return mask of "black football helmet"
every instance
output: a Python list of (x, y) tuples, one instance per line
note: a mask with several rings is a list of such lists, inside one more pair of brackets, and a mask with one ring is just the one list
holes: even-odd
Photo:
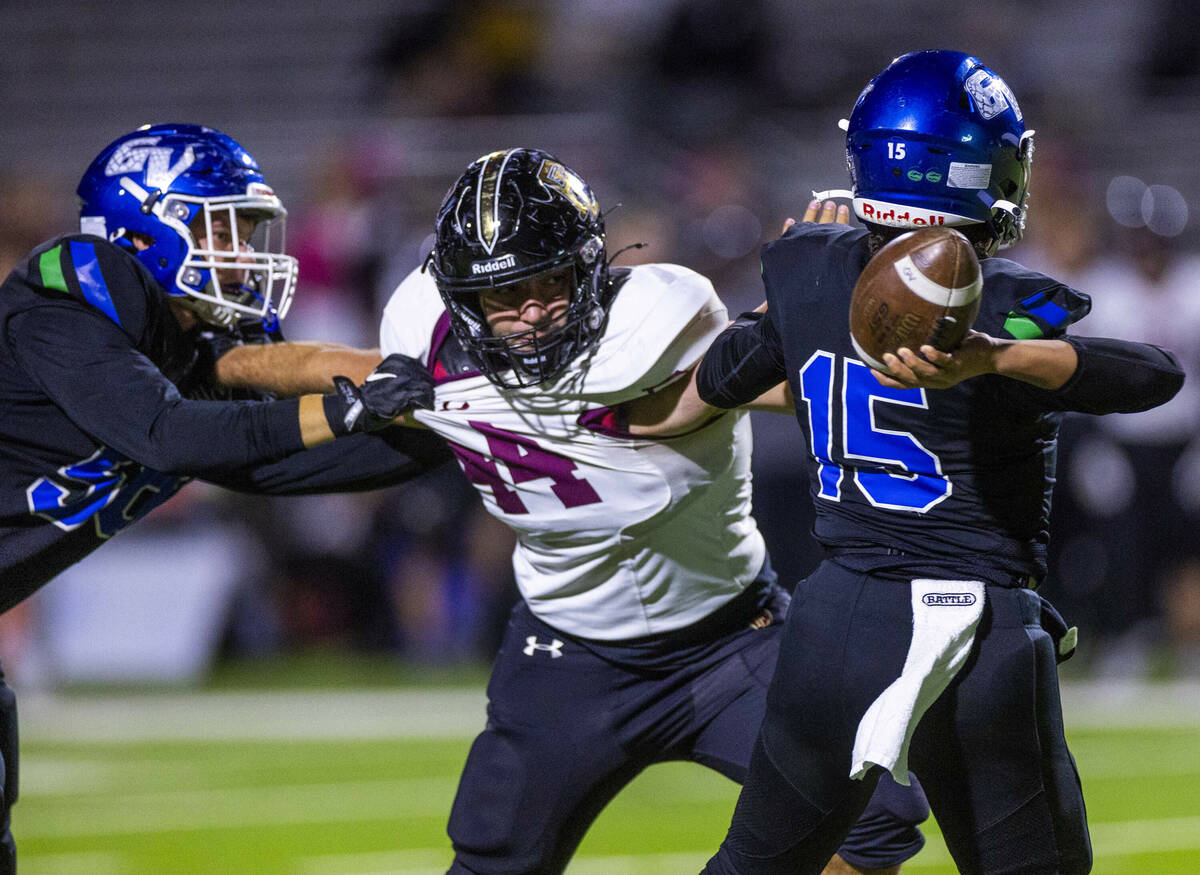
[[(472, 163), (451, 188), (437, 214), (435, 245), (427, 263), (449, 313), (451, 326), (460, 343), (491, 382), (508, 389), (540, 384), (561, 375), (576, 358), (593, 348), (603, 332), (611, 299), (604, 226), (597, 200), (583, 178), (542, 150), (518, 148), (486, 154)], [(492, 335), (479, 301), (479, 292), (539, 276), (573, 266), (574, 280), (569, 306), (560, 321), (549, 331), (532, 329), (503, 336)]]

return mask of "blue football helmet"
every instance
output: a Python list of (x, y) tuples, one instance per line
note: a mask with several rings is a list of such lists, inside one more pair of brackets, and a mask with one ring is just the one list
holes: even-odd
[[(170, 295), (179, 297), (204, 323), (227, 326), (247, 316), (259, 317), (269, 329), (288, 312), (297, 277), (297, 259), (283, 253), (283, 224), (287, 211), (264, 179), (255, 160), (235, 140), (216, 130), (196, 125), (170, 124), (142, 127), (110, 143), (92, 162), (79, 183), (81, 232), (101, 236), (131, 251), (149, 270)], [(232, 245), (226, 249), (214, 247), (214, 219), (225, 225), (232, 234)], [(248, 218), (255, 224), (251, 238), (241, 239), (237, 218)], [(201, 249), (197, 240), (210, 241)]]
[(931, 225), (986, 225), (991, 239), (986, 244), (987, 253), (1019, 241), (1024, 228), (1034, 131), (1026, 130), (1019, 105), (1006, 82), (974, 57), (954, 51), (920, 51), (898, 57), (863, 89), (844, 128), (854, 210), (862, 221), (890, 227), (915, 228)]

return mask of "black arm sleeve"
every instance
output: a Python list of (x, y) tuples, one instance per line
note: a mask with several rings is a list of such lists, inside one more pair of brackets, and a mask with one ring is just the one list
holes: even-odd
[(697, 376), (697, 392), (704, 402), (718, 408), (731, 409), (752, 401), (787, 378), (781, 341), (772, 321), (759, 311), (742, 314), (714, 340), (700, 364)]
[(1059, 409), (1094, 414), (1144, 411), (1169, 401), (1183, 385), (1184, 372), (1174, 354), (1155, 345), (1113, 339), (1067, 335), (1061, 338), (1075, 347), (1079, 362), (1074, 373), (1063, 386), (1049, 393)]
[(9, 343), (26, 374), (81, 430), (137, 462), (165, 474), (204, 475), (272, 461), (302, 449), (297, 399), (268, 402), (191, 401), (183, 398), (174, 384), (144, 355), (133, 346), (125, 332), (99, 311), (69, 302), (34, 307), (14, 315), (7, 324)]
[(242, 470), (227, 476), (208, 478), (211, 482), (239, 491), (275, 495), (301, 495), (334, 492), (366, 491), (396, 485), (438, 468), (453, 457), (445, 442), (431, 431), (406, 427), (394, 427), (373, 433), (360, 433), (295, 454), (280, 461)]

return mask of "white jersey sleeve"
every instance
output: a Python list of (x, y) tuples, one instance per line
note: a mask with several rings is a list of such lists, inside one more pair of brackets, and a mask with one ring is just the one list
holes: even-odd
[(435, 328), (444, 310), (444, 306), (431, 275), (418, 267), (410, 273), (394, 291), (385, 308), (380, 329), (380, 348), (384, 357), (394, 353), (401, 353), (423, 361), (429, 361)]
[(565, 391), (579, 390), (593, 398), (611, 394), (625, 399), (657, 386), (696, 364), (713, 340), (728, 324), (727, 312), (708, 279), (688, 269), (672, 264), (651, 264), (634, 268), (612, 304), (608, 325), (601, 343), (579, 372), (583, 379), (567, 379), (561, 388)]
[[(415, 418), (446, 439), (489, 512), (515, 530), (514, 570), (524, 600), (541, 620), (572, 635), (603, 640), (621, 640), (670, 631), (698, 622), (741, 592), (757, 575), (765, 561), (765, 545), (750, 513), (750, 430), (748, 417), (734, 411), (685, 436), (655, 440), (621, 432), (610, 414), (620, 403), (642, 396), (695, 364), (727, 320), (725, 310), (707, 279), (673, 264), (633, 267), (614, 298), (601, 342), (555, 381), (520, 389), (501, 389), (479, 373), (438, 370), (435, 409), (416, 411)], [(453, 343), (437, 291), (428, 275), (413, 273), (399, 286), (385, 310), (380, 342), (384, 353), (402, 352), (433, 364), (443, 343)]]

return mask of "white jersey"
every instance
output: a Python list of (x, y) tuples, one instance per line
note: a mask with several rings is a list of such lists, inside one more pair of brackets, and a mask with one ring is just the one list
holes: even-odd
[(708, 280), (684, 267), (666, 264), (635, 266), (614, 299), (604, 335), (595, 350), (554, 381), (527, 388), (502, 389), (477, 372), (449, 375), (433, 364), (449, 333), (448, 316), (430, 275), (417, 269), (398, 286), (385, 310), (381, 331), (382, 354), (403, 353), (426, 362), (438, 376), (435, 409), (415, 411), (417, 419), (446, 439), (489, 511), (517, 532), (514, 566), (520, 593), (535, 615), (556, 628), (588, 639), (621, 640), (678, 629), (700, 620), (737, 595), (755, 578), (765, 559), (765, 544), (751, 515), (750, 424), (743, 412), (732, 412), (689, 434), (665, 439), (638, 437), (616, 430), (613, 407), (642, 395), (695, 364), (727, 322), (726, 311)]

